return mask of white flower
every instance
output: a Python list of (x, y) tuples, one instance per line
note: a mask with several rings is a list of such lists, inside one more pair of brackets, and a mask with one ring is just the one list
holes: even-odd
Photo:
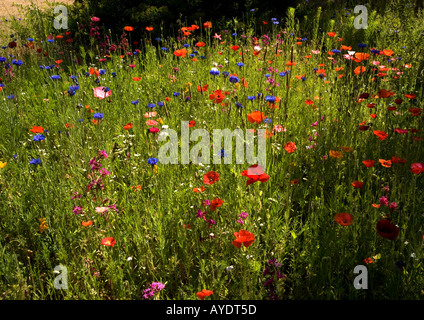
[(231, 264), (230, 266), (226, 267), (226, 271), (230, 271), (234, 268)]

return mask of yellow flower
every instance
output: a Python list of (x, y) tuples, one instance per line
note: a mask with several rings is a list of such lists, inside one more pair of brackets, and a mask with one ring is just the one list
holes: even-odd
[(162, 124), (164, 123), (162, 119), (163, 118), (158, 118), (157, 121)]
[(40, 218), (39, 220), (40, 224), (39, 229), (40, 227), (40, 232), (42, 233), (49, 228), (49, 227), (46, 221), (46, 218)]
[(330, 150), (329, 155), (330, 157), (337, 158), (342, 158), (343, 156), (343, 154), (341, 152)]
[(4, 168), (6, 166), (7, 162), (1, 162), (0, 160), (0, 168)]
[(157, 173), (158, 173), (158, 166), (156, 165), (154, 165), (154, 172)]

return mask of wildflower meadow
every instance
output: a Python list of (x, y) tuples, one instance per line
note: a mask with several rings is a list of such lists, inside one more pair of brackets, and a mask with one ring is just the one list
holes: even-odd
[(104, 23), (93, 7), (81, 14), (82, 6), (72, 2), (53, 3), (43, 9), (29, 3), (11, 17), (1, 11), (0, 59), (0, 300), (337, 300), (424, 299), (424, 214), (423, 11), (412, 2), (389, 1), (378, 10), (368, 4), (334, 7), (303, 0), (273, 16), (265, 16), (253, 7), (244, 9), (242, 17), (223, 21), (179, 19), (172, 29), (160, 24), (118, 26), (119, 32)]

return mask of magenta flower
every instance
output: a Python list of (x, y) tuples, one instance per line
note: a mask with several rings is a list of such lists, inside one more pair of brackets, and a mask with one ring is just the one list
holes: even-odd
[(391, 202), (389, 206), (390, 210), (393, 211), (397, 208), (397, 204), (395, 202)]
[(91, 20), (93, 22), (99, 22), (100, 20), (100, 18), (96, 17), (92, 17)]
[(387, 197), (383, 196), (379, 199), (381, 205), (383, 205), (388, 206), (389, 202)]

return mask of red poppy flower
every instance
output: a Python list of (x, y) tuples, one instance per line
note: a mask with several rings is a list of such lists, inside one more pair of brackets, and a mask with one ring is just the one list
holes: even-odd
[(413, 116), (418, 116), (420, 115), (422, 111), (421, 108), (417, 107), (411, 107), (407, 110), (412, 113), (410, 114)]
[(263, 183), (269, 180), (269, 176), (265, 173), (265, 171), (263, 167), (257, 164), (256, 164), (249, 167), (248, 170), (244, 170), (241, 174), (241, 175), (249, 178), (249, 180), (247, 180), (246, 185), (249, 185), (255, 182), (259, 181)]
[(382, 89), (378, 92), (378, 96), (381, 98), (387, 98), (395, 95), (395, 93), (391, 90)]
[(219, 174), (218, 173), (214, 171), (209, 171), (211, 172), (206, 173), (203, 178), (203, 183), (207, 185), (211, 185), (215, 183), (220, 180)]
[(212, 28), (212, 23), (208, 21), (206, 21), (203, 25), (205, 29)]
[(93, 223), (93, 221), (91, 220), (89, 221), (82, 221), (82, 226), (91, 226)]
[(334, 32), (328, 32), (328, 36), (331, 37), (333, 37), (337, 34)]
[(133, 77), (132, 79), (135, 81), (140, 81), (141, 79), (141, 77)]
[(355, 53), (355, 58), (356, 58), (361, 61), (364, 60), (369, 60), (370, 56), (371, 55), (367, 53), (357, 52), (359, 53)]
[(410, 94), (405, 94), (405, 98), (406, 97), (410, 99), (416, 99), (416, 95), (412, 93)]
[(216, 198), (212, 200), (210, 206), (211, 211), (215, 211), (217, 207), (219, 207), (223, 204), (223, 200), (218, 198)]
[(193, 192), (200, 193), (198, 192), (202, 192), (206, 189), (204, 188), (206, 187), (202, 186), (199, 188), (193, 188)]
[(384, 167), (389, 168), (390, 168), (392, 163), (391, 160), (389, 160), (379, 159), (380, 164)]
[(406, 160), (404, 159), (399, 158), (395, 156), (393, 156), (391, 160), (393, 164), (394, 163), (398, 164), (405, 163), (406, 163)]
[(313, 100), (309, 99), (308, 98), (305, 102), (305, 104), (310, 105), (311, 105), (315, 102)]
[(284, 149), (289, 153), (293, 153), (297, 148), (295, 143), (293, 142), (288, 142), (284, 145)]
[(342, 226), (346, 226), (351, 225), (353, 220), (353, 216), (351, 214), (347, 213), (339, 213), (335, 215), (334, 218), (335, 221)]
[(360, 99), (368, 99), (368, 98), (370, 94), (368, 93), (363, 93), (357, 98)]
[(388, 134), (383, 131), (378, 130), (374, 130), (373, 133), (381, 140), (385, 140), (388, 136)]
[(202, 291), (196, 293), (197, 297), (202, 300), (207, 296), (209, 296), (213, 294), (213, 291), (204, 289), (202, 289)]
[(364, 131), (368, 130), (369, 128), (369, 126), (363, 125), (359, 127), (359, 130)]
[(384, 238), (386, 238), (390, 240), (395, 240), (397, 237), (399, 233), (399, 228), (397, 227), (389, 221), (384, 219), (385, 220), (382, 220), (378, 221), (376, 228), (378, 233)]
[(218, 104), (222, 102), (225, 97), (225, 94), (221, 91), (223, 90), (215, 90), (209, 95), (209, 99), (213, 101), (213, 103), (214, 103)]
[(125, 25), (124, 30), (130, 32), (134, 30), (134, 28), (130, 26), (126, 26)]
[(387, 56), (391, 56), (394, 52), (392, 50), (388, 49), (384, 49), (381, 53), (383, 55)]
[(368, 168), (372, 167), (375, 163), (375, 161), (373, 160), (365, 160), (361, 162)]
[(116, 243), (115, 239), (112, 237), (106, 237), (101, 240), (101, 243), (102, 245), (114, 247)]
[(362, 72), (362, 73), (365, 72), (366, 68), (364, 66), (360, 67), (362, 66), (359, 66), (355, 68), (354, 71), (355, 74), (358, 75)]
[(394, 131), (399, 134), (406, 134), (408, 133), (408, 129), (403, 129), (395, 128)]
[(354, 181), (352, 184), (353, 187), (358, 188), (362, 188), (364, 183), (360, 181)]
[(199, 92), (203, 92), (208, 90), (208, 86), (206, 83), (202, 88), (199, 84), (197, 87), (197, 89)]
[(295, 180), (291, 180), (290, 183), (293, 185), (297, 185), (299, 183), (299, 179), (293, 179)]
[(128, 130), (132, 128), (133, 126), (133, 124), (131, 123), (127, 123), (124, 127), (125, 130)]
[(33, 126), (32, 129), (30, 129), (31, 132), (36, 133), (42, 133), (44, 132), (44, 128), (40, 126)]
[(251, 123), (258, 123), (258, 124), (262, 122), (265, 118), (264, 113), (260, 111), (255, 111), (247, 115), (247, 120)]
[(400, 104), (402, 103), (402, 99), (395, 99), (394, 102), (399, 105)]
[(174, 55), (180, 57), (185, 57), (187, 53), (187, 50), (185, 49), (179, 49), (175, 51), (174, 50)]
[(423, 172), (424, 170), (424, 164), (422, 163), (412, 163), (411, 166), (411, 172), (413, 172), (415, 174), (419, 174)]
[(236, 237), (236, 240), (233, 240), (232, 244), (236, 247), (240, 249), (243, 244), (246, 247), (248, 247), (253, 243), (255, 238), (254, 234), (251, 233), (245, 230), (239, 230), (239, 232), (234, 232), (234, 236)]
[(198, 42), (198, 44), (197, 42), (195, 46), (200, 47), (204, 47), (206, 44), (203, 42)]
[(194, 120), (190, 120), (188, 126), (188, 127), (192, 127), (196, 125), (196, 122)]
[(153, 29), (153, 27), (146, 27), (145, 29), (148, 31), (152, 31)]

